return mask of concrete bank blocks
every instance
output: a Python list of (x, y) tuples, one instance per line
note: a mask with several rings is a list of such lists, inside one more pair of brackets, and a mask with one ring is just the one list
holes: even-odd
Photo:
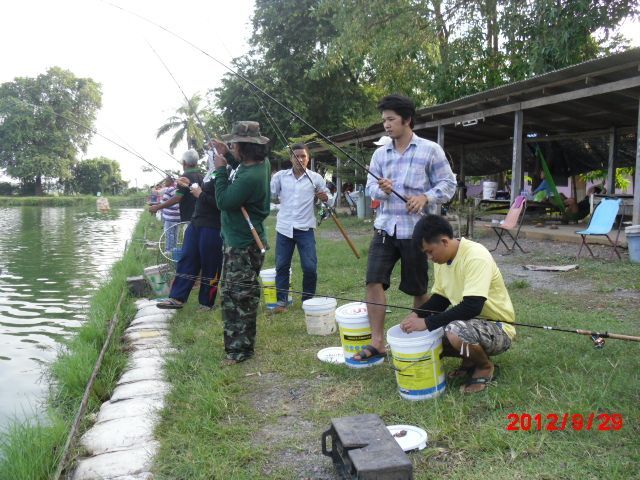
[(168, 321), (176, 312), (158, 309), (154, 300), (138, 300), (136, 304), (138, 311), (124, 335), (124, 341), (129, 351), (129, 366), (121, 377), (110, 399), (101, 406), (95, 425), (81, 437), (80, 442), (89, 455), (78, 460), (76, 469), (72, 476), (73, 480), (151, 480), (154, 476), (150, 473), (159, 445), (152, 435), (160, 412), (164, 405), (164, 399), (170, 388), (163, 376), (164, 356), (174, 351), (169, 343)]

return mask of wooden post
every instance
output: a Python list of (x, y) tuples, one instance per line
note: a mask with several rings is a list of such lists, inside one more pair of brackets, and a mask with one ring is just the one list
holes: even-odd
[(640, 153), (640, 102), (639, 100), (638, 109), (638, 117), (636, 137), (636, 154), (635, 177), (633, 188), (633, 195), (632, 225), (636, 225), (640, 224)]
[(612, 195), (615, 194), (615, 182), (617, 163), (617, 142), (616, 127), (611, 127), (609, 135), (609, 145), (608, 168), (607, 179), (606, 183), (607, 193)]
[(523, 110), (514, 111), (514, 127), (512, 155), (512, 169), (511, 192), (510, 200), (512, 204), (522, 189), (523, 181), (522, 153), (523, 137)]
[(463, 144), (460, 148), (460, 161), (458, 177), (458, 182), (465, 187), (458, 189), (458, 195), (459, 201), (461, 205), (465, 202), (466, 198), (466, 187), (465, 170), (464, 165), (465, 167), (465, 149)]
[(438, 145), (444, 149), (444, 127), (443, 125), (439, 125), (437, 129), (437, 141)]
[(336, 208), (340, 207), (342, 191), (341, 183), (340, 170), (340, 160), (337, 156), (336, 159), (336, 200), (334, 204), (335, 209)]

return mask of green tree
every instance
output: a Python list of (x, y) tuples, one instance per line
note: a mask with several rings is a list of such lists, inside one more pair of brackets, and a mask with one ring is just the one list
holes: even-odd
[(103, 157), (84, 160), (77, 162), (73, 169), (74, 177), (72, 181), (72, 188), (79, 193), (86, 194), (95, 194), (99, 192), (114, 194), (120, 193), (127, 187), (127, 183), (121, 177), (120, 165), (117, 161)]
[[(314, 65), (324, 59), (328, 43), (337, 33), (331, 21), (332, 12), (322, 13), (317, 11), (320, 0), (256, 0), (253, 21), (252, 49), (249, 54), (233, 61), (233, 68), (322, 132), (336, 132), (375, 110), (367, 90), (348, 68), (338, 68), (315, 75), (312, 71)], [(273, 139), (277, 137), (267, 118), (269, 113), (286, 136), (297, 136), (311, 133), (311, 129), (295, 118), (283, 108), (261, 95), (259, 101), (251, 93), (252, 88), (243, 80), (232, 74), (228, 74), (223, 78), (222, 86), (215, 91), (218, 97), (218, 106), (227, 122), (246, 119), (259, 121), (263, 127), (265, 135)]]
[[(610, 52), (607, 41), (620, 23), (626, 18), (638, 15), (639, 7), (637, 0), (512, 0), (503, 2), (504, 9), (499, 22), (501, 30), (505, 38), (504, 45), (505, 60), (504, 67), (510, 80), (518, 80), (585, 61)], [(626, 46), (626, 42), (617, 37), (613, 43), (614, 49)]]
[(609, 36), (622, 19), (638, 14), (638, 0), (322, 0), (318, 10), (325, 13), (333, 12), (332, 21), (338, 34), (329, 41), (326, 60), (315, 65), (316, 74), (331, 72), (345, 64), (373, 89), (380, 93), (401, 92), (411, 96), (421, 105), (444, 102), (503, 84), (594, 58), (624, 45), (619, 40), (608, 42)]
[(90, 78), (78, 78), (72, 72), (53, 66), (46, 73), (34, 78), (22, 77), (0, 85), (0, 166), (6, 169), (7, 174), (20, 180), (25, 191), (29, 186), (36, 195), (42, 195), (43, 178), (56, 178), (62, 181), (68, 179), (77, 151), (86, 151), (92, 135), (90, 130), (101, 105), (101, 86)]
[(166, 122), (157, 130), (157, 139), (169, 132), (174, 131), (172, 138), (169, 145), (170, 152), (173, 154), (179, 143), (186, 139), (188, 149), (193, 148), (201, 152), (205, 138), (204, 133), (198, 122), (198, 117), (204, 122), (203, 117), (206, 112), (201, 107), (202, 98), (200, 94), (195, 94), (176, 110), (176, 114), (168, 118)]

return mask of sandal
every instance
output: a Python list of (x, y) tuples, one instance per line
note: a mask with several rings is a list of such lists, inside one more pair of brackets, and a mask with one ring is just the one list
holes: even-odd
[[(460, 392), (464, 394), (480, 393), (486, 389), (489, 384), (497, 379), (498, 373), (498, 365), (494, 365), (494, 371), (492, 376), (478, 377), (473, 377), (468, 379), (465, 384), (460, 387)], [(473, 385), (483, 385), (482, 389), (475, 391), (468, 391), (467, 387)]]
[(464, 367), (466, 366), (461, 366), (456, 369), (447, 373), (447, 379), (452, 380), (460, 378), (466, 377), (472, 374), (475, 368), (474, 366)]
[(225, 367), (226, 366), (231, 366), (239, 364), (247, 360), (252, 357), (247, 357), (240, 359), (226, 358), (222, 360), (221, 365), (221, 366)]
[(183, 308), (184, 304), (175, 299), (171, 298), (168, 298), (167, 300), (160, 302), (156, 303), (156, 307), (160, 309), (179, 309)]
[[(386, 355), (386, 351), (380, 352), (378, 349), (371, 345), (367, 345), (362, 347), (360, 351), (350, 358), (356, 362), (368, 362), (371, 360), (378, 358), (384, 358)], [(355, 355), (359, 355), (359, 358), (355, 358)], [(366, 356), (363, 352), (367, 352)]]

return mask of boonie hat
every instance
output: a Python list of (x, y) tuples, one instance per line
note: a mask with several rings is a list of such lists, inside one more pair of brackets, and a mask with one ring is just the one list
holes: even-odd
[(266, 144), (270, 141), (268, 137), (261, 136), (259, 123), (254, 121), (237, 121), (233, 125), (231, 134), (223, 135), (222, 140), (228, 143), (245, 143)]

